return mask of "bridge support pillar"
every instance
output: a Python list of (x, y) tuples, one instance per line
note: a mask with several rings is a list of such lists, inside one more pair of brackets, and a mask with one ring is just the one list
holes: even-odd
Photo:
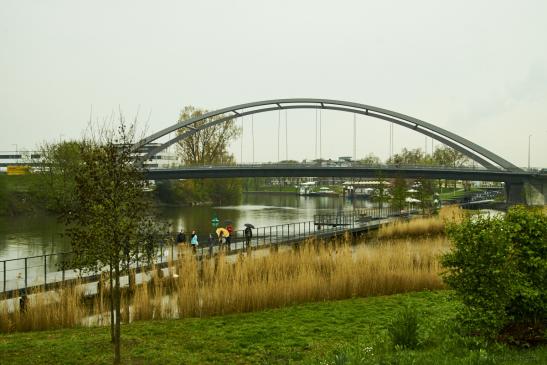
[(547, 204), (547, 182), (531, 178), (521, 182), (505, 182), (506, 200), (508, 206), (520, 204), (529, 205), (543, 205)]

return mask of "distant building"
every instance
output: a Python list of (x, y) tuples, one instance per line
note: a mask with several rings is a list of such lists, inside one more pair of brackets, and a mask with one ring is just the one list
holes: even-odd
[[(152, 156), (144, 162), (144, 166), (148, 168), (168, 168), (179, 164), (177, 163), (178, 159), (176, 153), (172, 152), (168, 150), (164, 150)], [(141, 147), (136, 153), (141, 156), (153, 149), (161, 146), (161, 143), (149, 143)]]

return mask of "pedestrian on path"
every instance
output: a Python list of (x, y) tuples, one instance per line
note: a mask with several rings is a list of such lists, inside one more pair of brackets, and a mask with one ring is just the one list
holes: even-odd
[(190, 244), (191, 242), (193, 252), (195, 253), (197, 252), (197, 248), (199, 244), (198, 240), (198, 236), (195, 230), (192, 231), (191, 241)]
[(226, 228), (226, 229), (228, 232), (228, 234), (226, 238), (226, 243), (228, 248), (228, 252), (230, 252), (231, 248), (231, 240), (233, 232), (233, 228), (232, 224), (228, 224)]
[(209, 250), (209, 256), (212, 257), (213, 255), (214, 243), (215, 241), (213, 237), (213, 233), (209, 234), (208, 242)]
[(186, 236), (182, 228), (179, 233), (177, 235), (176, 240), (177, 244), (185, 243), (186, 241)]
[(246, 244), (246, 249), (249, 249), (252, 237), (252, 229), (248, 226), (247, 226), (244, 231), (245, 240)]

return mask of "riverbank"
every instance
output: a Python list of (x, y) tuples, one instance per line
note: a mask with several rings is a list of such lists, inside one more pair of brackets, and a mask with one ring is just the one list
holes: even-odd
[[(59, 200), (71, 192), (64, 186), (57, 186), (53, 190), (41, 174), (32, 174), (16, 176), (11, 176), (4, 174), (0, 174), (0, 216), (7, 217), (29, 216), (41, 214), (58, 214), (61, 206)], [(198, 184), (189, 180), (182, 182), (178, 180), (158, 182), (153, 189), (146, 193), (147, 198), (150, 199), (153, 208), (168, 207), (183, 207), (206, 206), (238, 204), (241, 199), (241, 185), (237, 179), (229, 183), (224, 180), (211, 182)]]
[[(452, 330), (454, 313), (459, 304), (453, 301), (450, 291), (424, 292), (303, 304), (251, 313), (174, 320), (144, 321), (122, 326), (122, 363), (151, 364), (272, 364), (288, 363), (309, 364), (376, 364), (380, 363), (415, 364), (547, 364), (547, 347), (524, 350), (515, 349), (502, 345), (486, 345), (477, 338), (462, 338)], [(92, 327), (0, 335), (0, 359), (11, 364), (112, 364), (112, 353), (108, 328)], [(408, 306), (417, 310), (419, 323), (419, 347), (413, 350), (394, 349), (388, 334), (388, 327), (399, 311)]]

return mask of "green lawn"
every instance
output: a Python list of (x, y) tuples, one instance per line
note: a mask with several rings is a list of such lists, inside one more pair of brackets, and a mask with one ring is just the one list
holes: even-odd
[[(254, 313), (178, 320), (139, 322), (122, 327), (122, 356), (126, 364), (281, 364), (294, 363), (317, 364), (547, 364), (547, 347), (530, 350), (518, 350), (499, 345), (484, 345), (478, 339), (457, 337), (450, 328), (455, 306), (449, 291), (436, 292), (423, 292), (400, 295), (308, 304)], [(0, 364), (109, 364), (112, 360), (112, 350), (109, 340), (108, 328), (83, 328), (76, 329), (0, 335)], [(394, 314), (406, 304), (420, 312), (420, 347), (416, 350), (395, 350), (391, 344), (386, 329)]]

